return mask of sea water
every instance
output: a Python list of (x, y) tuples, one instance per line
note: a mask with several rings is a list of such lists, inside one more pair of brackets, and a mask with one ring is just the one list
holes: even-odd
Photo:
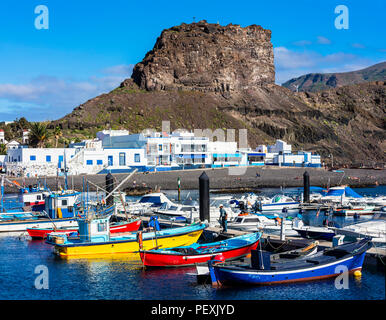
[[(195, 272), (195, 268), (190, 267), (186, 268), (161, 269), (145, 270), (138, 256), (132, 255), (116, 257), (77, 259), (63, 260), (53, 254), (52, 247), (41, 240), (32, 240), (26, 235), (0, 234), (0, 300), (18, 299), (54, 299), (58, 300), (67, 299), (92, 299), (187, 300), (320, 300), (385, 300), (385, 271), (365, 259), (361, 278), (350, 277), (348, 289), (337, 289), (333, 279), (301, 283), (254, 287), (232, 287), (215, 289), (208, 285), (199, 285), (196, 281), (196, 277), (190, 274)], [(355, 189), (359, 194), (374, 195), (386, 195), (385, 185), (376, 188), (362, 189)], [(308, 224), (317, 225), (325, 218), (321, 213), (317, 219), (315, 214), (310, 213), (303, 215), (303, 219), (309, 219)], [(42, 269), (46, 270), (47, 289), (39, 287)], [(352, 223), (352, 218), (338, 217), (328, 217), (344, 224)], [(197, 198), (196, 191), (183, 191), (182, 198), (188, 197)], [(271, 195), (277, 193), (280, 189), (263, 189), (262, 194)], [(176, 192), (171, 191), (166, 194), (173, 198)], [(14, 196), (8, 195), (6, 199), (10, 200)]]

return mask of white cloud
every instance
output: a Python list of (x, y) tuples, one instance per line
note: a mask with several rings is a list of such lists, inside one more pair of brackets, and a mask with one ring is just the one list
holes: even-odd
[(274, 50), (274, 56), (276, 72), (276, 83), (280, 84), (290, 79), (311, 73), (320, 73), (345, 72), (359, 70), (374, 64), (378, 62), (355, 55), (341, 52), (325, 55), (309, 50), (305, 50), (301, 52), (290, 50), (285, 47), (276, 47)]
[(331, 44), (331, 40), (330, 40), (327, 38), (322, 36), (318, 36), (317, 38), (317, 42), (320, 44)]
[(365, 47), (363, 44), (359, 43), (353, 43), (352, 46), (353, 48), (364, 49)]
[(311, 45), (312, 43), (311, 41), (307, 40), (301, 40), (299, 41), (293, 42), (293, 45), (300, 46), (304, 46)]
[(130, 77), (132, 73), (134, 66), (133, 64), (128, 64), (130, 65), (118, 65), (106, 68), (101, 71), (105, 74), (114, 75), (124, 75), (128, 77)]
[(103, 70), (104, 76), (92, 76), (85, 80), (73, 79), (68, 79), (45, 75), (41, 75), (32, 79), (27, 83), (20, 84), (6, 83), (0, 83), (0, 114), (15, 114), (13, 118), (24, 116), (29, 120), (46, 120), (39, 118), (35, 112), (38, 108), (42, 116), (46, 115), (54, 119), (61, 117), (70, 112), (78, 105), (96, 96), (110, 91), (118, 86), (125, 79), (131, 75), (130, 66), (114, 66)]

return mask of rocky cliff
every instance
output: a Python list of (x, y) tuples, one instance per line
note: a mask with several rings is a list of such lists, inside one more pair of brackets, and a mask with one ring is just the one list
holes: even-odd
[(109, 126), (114, 129), (125, 128), (137, 133), (146, 128), (161, 129), (161, 120), (170, 120), (172, 130), (179, 128), (194, 129), (247, 129), (249, 146), (254, 147), (261, 143), (268, 144), (274, 143), (276, 139), (283, 139), (292, 144), (295, 150), (302, 149), (319, 152), (324, 158), (333, 153), (334, 160), (349, 163), (356, 162), (385, 161), (385, 124), (386, 86), (383, 81), (365, 83), (333, 89), (318, 93), (294, 93), (289, 89), (274, 84), (274, 70), (272, 46), (270, 40), (271, 32), (255, 25), (243, 28), (237, 25), (222, 26), (201, 21), (199, 23), (183, 24), (163, 31), (152, 50), (135, 66), (132, 78), (124, 80), (119, 87), (107, 94), (103, 94), (75, 108), (72, 113), (52, 123), (52, 127), (58, 125), (64, 129), (66, 136), (74, 136), (86, 132), (90, 138), (98, 131)]
[(132, 78), (141, 89), (152, 90), (189, 90), (205, 92), (220, 92), (226, 96), (235, 91), (252, 89), (258, 86), (275, 82), (273, 54), (271, 39), (271, 31), (256, 25), (248, 26), (244, 28), (237, 25), (222, 26), (218, 24), (209, 24), (204, 20), (197, 23), (189, 24), (182, 24), (163, 31), (157, 40), (153, 49), (147, 53), (144, 59), (134, 67)]

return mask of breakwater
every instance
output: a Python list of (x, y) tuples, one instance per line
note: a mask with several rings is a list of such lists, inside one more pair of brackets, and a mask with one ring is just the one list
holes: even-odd
[[(320, 186), (325, 187), (329, 184), (331, 186), (342, 184), (346, 184), (353, 187), (366, 187), (386, 184), (386, 170), (358, 169), (346, 169), (342, 172), (335, 172), (317, 168), (248, 167), (243, 175), (231, 175), (227, 168), (177, 171), (171, 171), (151, 173), (135, 173), (126, 183), (122, 185), (121, 190), (128, 189), (132, 191), (136, 189), (147, 191), (159, 189), (164, 190), (173, 190), (177, 189), (177, 179), (180, 178), (181, 182), (181, 189), (198, 189), (198, 178), (204, 170), (210, 179), (210, 188), (220, 190), (224, 192), (230, 191), (234, 192), (257, 191), (261, 188), (268, 187), (299, 187), (303, 186), (303, 172), (308, 171), (310, 175), (310, 184), (314, 186)], [(105, 175), (79, 175), (79, 176), (68, 176), (68, 186), (77, 190), (82, 190), (83, 186), (83, 180), (90, 181), (89, 188), (90, 191), (95, 191), (96, 187), (93, 184), (103, 187), (105, 186)], [(64, 176), (59, 177), (38, 177), (30, 178), (8, 177), (11, 181), (16, 181), (21, 184), (32, 185), (36, 183), (40, 180), (42, 183), (46, 181), (47, 186), (52, 189), (56, 189), (58, 185), (64, 188)], [(5, 188), (6, 193), (16, 192), (17, 188), (10, 183), (6, 183)], [(117, 183), (123, 180), (128, 174), (114, 174)]]

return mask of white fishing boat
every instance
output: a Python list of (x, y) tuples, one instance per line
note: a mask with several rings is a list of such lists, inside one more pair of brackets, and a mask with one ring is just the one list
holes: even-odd
[(143, 196), (137, 201), (136, 202), (132, 202), (126, 203), (126, 211), (132, 214), (150, 214), (157, 210), (165, 203), (169, 205), (169, 206), (173, 205), (173, 203), (165, 194), (158, 192), (160, 193), (150, 193)]
[[(296, 218), (292, 220), (282, 219), (279, 217), (270, 218), (264, 215), (258, 214), (246, 214), (244, 215), (239, 215), (232, 221), (228, 222), (228, 228), (233, 229), (250, 232), (261, 231), (269, 234), (276, 235), (280, 235), (283, 229), (284, 235), (289, 236), (298, 236), (298, 233), (292, 228), (293, 222)], [(281, 224), (283, 220), (283, 228), (282, 228)]]
[(373, 215), (372, 219), (346, 226), (342, 228), (332, 228), (336, 233), (347, 236), (353, 238), (359, 238), (370, 237), (372, 238), (372, 242), (378, 246), (386, 246), (386, 213), (380, 212)]
[(266, 211), (273, 211), (280, 212), (284, 209), (290, 210), (299, 208), (300, 204), (298, 201), (296, 201), (291, 197), (284, 195), (275, 195), (275, 196), (267, 200), (260, 200), (258, 203), (258, 210), (263, 212)]
[(171, 204), (164, 202), (166, 203), (162, 204), (160, 208), (155, 210), (154, 214), (164, 217), (182, 217), (185, 219), (189, 219), (187, 218), (193, 219), (198, 216), (199, 216), (199, 208), (198, 204), (196, 205), (190, 204), (190, 205), (174, 203), (170, 205)]
[[(243, 231), (252, 232), (256, 231), (260, 228), (266, 226), (275, 226), (280, 225), (281, 221), (279, 216), (273, 216), (269, 218), (263, 215), (251, 214), (239, 214), (236, 218), (228, 223), (228, 228)], [(292, 225), (292, 221), (284, 220), (285, 225)]]

